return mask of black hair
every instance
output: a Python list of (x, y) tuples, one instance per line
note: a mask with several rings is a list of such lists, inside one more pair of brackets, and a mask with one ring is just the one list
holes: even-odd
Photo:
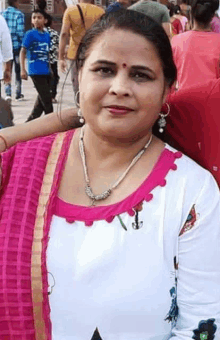
[(163, 28), (151, 18), (141, 13), (135, 11), (122, 9), (116, 12), (108, 13), (104, 14), (86, 33), (82, 39), (77, 51), (76, 58), (76, 63), (78, 72), (83, 65), (89, 53), (90, 48), (95, 41), (100, 36), (106, 31), (111, 28), (119, 29), (133, 32), (142, 36), (153, 44), (162, 63), (163, 71), (166, 82), (171, 87), (176, 79), (176, 73), (177, 75), (176, 67), (173, 60), (171, 47), (169, 39)]
[(53, 19), (51, 15), (46, 12), (45, 13), (45, 17), (47, 21), (45, 24), (46, 27), (50, 27), (52, 24)]
[(173, 9), (174, 10), (174, 14), (180, 14), (181, 13), (181, 9), (179, 5), (175, 5)]
[(42, 9), (40, 10), (45, 11), (47, 4), (45, 0), (37, 0), (36, 2), (37, 8)]
[(15, 4), (15, 2), (16, 4), (18, 0), (8, 0), (8, 6), (16, 7), (14, 6)]
[(46, 12), (38, 8), (37, 8), (33, 10), (32, 13), (33, 14), (38, 13), (42, 14), (45, 19), (47, 19), (46, 14)]
[(46, 12), (45, 10), (47, 6), (47, 4), (46, 0), (37, 0), (36, 3), (36, 7), (34, 8), (41, 10), (43, 13), (44, 11), (44, 16), (47, 21), (45, 24), (46, 27), (50, 27), (52, 23), (53, 20), (51, 15)]
[(197, 22), (202, 24), (206, 26), (209, 24), (214, 16), (216, 10), (218, 9), (219, 5), (219, 0), (194, 0), (192, 3), (192, 15), (193, 17)]
[(170, 16), (171, 18), (174, 14), (174, 4), (169, 2), (166, 6), (168, 8)]

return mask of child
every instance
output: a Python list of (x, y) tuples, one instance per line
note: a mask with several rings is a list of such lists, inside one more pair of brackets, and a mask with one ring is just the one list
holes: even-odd
[(32, 12), (32, 16), (31, 21), (34, 28), (26, 33), (22, 44), (22, 48), (20, 53), (21, 67), (21, 78), (27, 81), (28, 77), (25, 66), (25, 60), (26, 54), (28, 61), (28, 73), (31, 78), (38, 93), (38, 96), (31, 114), (28, 118), (27, 121), (40, 117), (43, 111), (47, 114), (53, 112), (52, 99), (51, 97), (50, 86), (51, 79), (50, 74), (49, 56), (50, 42), (50, 36), (48, 32), (44, 28), (46, 21), (46, 17), (44, 12), (38, 8)]
[(57, 103), (56, 97), (57, 93), (57, 86), (59, 82), (58, 67), (58, 59), (59, 39), (59, 35), (57, 31), (51, 28), (52, 22), (52, 17), (47, 12), (46, 14), (46, 19), (47, 17), (46, 25), (45, 25), (50, 35), (51, 40), (50, 49), (50, 66), (52, 71), (51, 84), (51, 89), (52, 101), (53, 103)]

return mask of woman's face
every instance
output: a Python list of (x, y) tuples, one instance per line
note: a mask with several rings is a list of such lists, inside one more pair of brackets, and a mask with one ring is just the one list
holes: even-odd
[(161, 61), (153, 44), (140, 35), (127, 31), (119, 29), (109, 29), (100, 36), (92, 45), (87, 58), (79, 74), (80, 104), (83, 116), (84, 116), (89, 127), (97, 134), (105, 137), (122, 138), (140, 138), (150, 132), (153, 125), (158, 116), (167, 93), (167, 86), (165, 82)]

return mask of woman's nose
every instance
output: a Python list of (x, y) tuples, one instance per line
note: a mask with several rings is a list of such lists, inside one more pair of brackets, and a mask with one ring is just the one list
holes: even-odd
[(109, 93), (114, 95), (121, 96), (131, 96), (132, 94), (132, 90), (130, 82), (127, 76), (125, 75), (116, 75), (112, 80), (111, 85), (109, 89)]

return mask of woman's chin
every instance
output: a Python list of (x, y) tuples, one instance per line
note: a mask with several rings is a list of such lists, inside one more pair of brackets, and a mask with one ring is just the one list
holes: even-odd
[(88, 126), (92, 129), (94, 133), (104, 138), (111, 139), (118, 139), (123, 140), (121, 139), (129, 140), (127, 139), (136, 140), (141, 135), (146, 135), (149, 130), (146, 126), (149, 126), (149, 122), (143, 121), (137, 119), (121, 119), (115, 120), (109, 119), (105, 119), (101, 118), (92, 120), (86, 119)]
[(146, 131), (143, 132), (143, 130), (136, 129), (135, 130), (134, 125), (128, 126), (124, 125), (118, 126), (106, 127), (102, 129), (103, 138), (104, 137), (105, 137), (109, 139), (122, 140), (128, 141), (129, 140), (133, 141), (139, 138), (140, 135), (146, 134)]
[(133, 129), (133, 125), (129, 124), (127, 124), (124, 122), (119, 122), (121, 123), (113, 124), (107, 124), (103, 126), (102, 127), (103, 134), (107, 136), (118, 137), (128, 136), (133, 133), (134, 133)]

